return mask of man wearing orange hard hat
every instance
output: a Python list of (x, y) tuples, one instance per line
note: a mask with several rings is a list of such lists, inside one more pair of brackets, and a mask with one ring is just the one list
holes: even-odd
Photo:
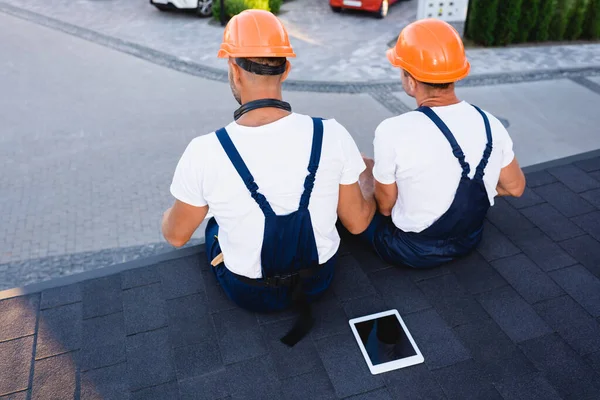
[(232, 18), (226, 27), (218, 57), (228, 59), (230, 85), (233, 95), (241, 106), (234, 114), (234, 121), (213, 133), (193, 139), (178, 163), (170, 190), (176, 200), (174, 206), (163, 216), (163, 234), (168, 241), (177, 246), (185, 244), (210, 211), (213, 216), (206, 227), (206, 252), (216, 278), (228, 296), (241, 307), (257, 312), (279, 311), (294, 305), (300, 314), (296, 324), (281, 341), (291, 346), (301, 339), (312, 326), (309, 303), (325, 291), (331, 283), (340, 239), (336, 227), (338, 217), (350, 232), (359, 233), (365, 230), (375, 213), (374, 194), (363, 196), (358, 181), (366, 167), (355, 143), (346, 129), (334, 120), (326, 120), (293, 113), (290, 105), (282, 100), (282, 83), (289, 74), (291, 66), (287, 58), (295, 56), (283, 24), (271, 13), (259, 10), (247, 10)]
[(381, 258), (392, 264), (421, 268), (433, 267), (467, 254), (474, 249), (481, 239), (485, 215), (497, 196), (521, 196), (525, 187), (525, 179), (513, 152), (513, 143), (504, 126), (493, 116), (477, 107), (457, 98), (454, 84), (468, 75), (470, 68), (461, 38), (455, 29), (447, 23), (437, 19), (425, 19), (414, 22), (402, 30), (395, 47), (387, 51), (387, 58), (393, 66), (401, 69), (402, 82), (405, 92), (416, 100), (418, 106), (416, 110), (383, 121), (376, 129), (374, 143), (374, 166), (372, 171), (375, 182), (375, 194), (379, 211), (363, 236), (372, 244)]

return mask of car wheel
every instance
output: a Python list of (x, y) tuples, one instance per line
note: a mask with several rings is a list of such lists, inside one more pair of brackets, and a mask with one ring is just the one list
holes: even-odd
[(377, 18), (382, 19), (386, 17), (388, 13), (389, 5), (388, 0), (382, 0), (382, 3), (379, 10), (376, 15), (377, 15)]
[(198, 0), (197, 13), (199, 16), (203, 17), (207, 17), (212, 15), (212, 8), (213, 0)]
[(154, 6), (159, 10), (164, 12), (169, 11), (170, 11), (170, 8), (165, 4), (159, 4), (153, 3)]
[(331, 6), (330, 6), (332, 11), (337, 13), (341, 12), (341, 7)]

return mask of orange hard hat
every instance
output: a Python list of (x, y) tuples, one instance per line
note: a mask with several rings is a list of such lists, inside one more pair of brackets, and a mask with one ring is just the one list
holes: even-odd
[(418, 81), (429, 83), (451, 83), (465, 78), (470, 70), (470, 65), (466, 57), (463, 43), (459, 34), (451, 25), (443, 21), (435, 19), (423, 19), (412, 23), (405, 27), (401, 32), (395, 47), (387, 51), (387, 58), (393, 66), (402, 68)]
[(274, 15), (268, 11), (255, 9), (246, 10), (235, 16), (229, 21), (224, 31), (223, 40), (218, 55), (219, 58), (235, 57), (245, 58), (254, 57), (295, 57), (285, 28), (279, 19)]

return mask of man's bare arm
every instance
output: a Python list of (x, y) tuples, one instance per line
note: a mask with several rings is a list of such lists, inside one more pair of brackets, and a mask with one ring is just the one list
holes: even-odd
[(173, 206), (164, 213), (162, 221), (162, 232), (167, 242), (176, 247), (180, 247), (186, 244), (208, 213), (208, 206), (198, 207), (192, 206), (183, 202), (176, 200)]
[(398, 194), (398, 189), (396, 183), (388, 184), (383, 184), (375, 180), (375, 196), (379, 212), (385, 216), (390, 216), (393, 208), (397, 200)]
[(511, 163), (502, 169), (500, 175), (496, 190), (497, 190), (499, 196), (507, 196), (520, 197), (523, 193), (525, 189), (526, 183), (525, 177), (516, 158), (516, 156)]

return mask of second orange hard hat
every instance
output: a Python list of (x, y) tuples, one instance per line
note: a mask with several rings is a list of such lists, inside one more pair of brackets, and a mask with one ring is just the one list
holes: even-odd
[(244, 58), (255, 57), (295, 57), (295, 54), (290, 43), (286, 29), (278, 18), (268, 11), (255, 9), (250, 9), (242, 12), (231, 19), (224, 30), (223, 40), (218, 55), (219, 58), (236, 57)]
[(395, 47), (388, 50), (387, 55), (388, 59), (393, 66), (401, 68), (405, 70), (418, 81), (429, 83), (449, 83), (458, 81), (466, 77), (470, 70), (470, 65), (466, 57), (463, 43), (459, 34), (451, 25), (443, 21), (435, 19), (423, 19), (412, 23), (405, 27), (401, 32)]

